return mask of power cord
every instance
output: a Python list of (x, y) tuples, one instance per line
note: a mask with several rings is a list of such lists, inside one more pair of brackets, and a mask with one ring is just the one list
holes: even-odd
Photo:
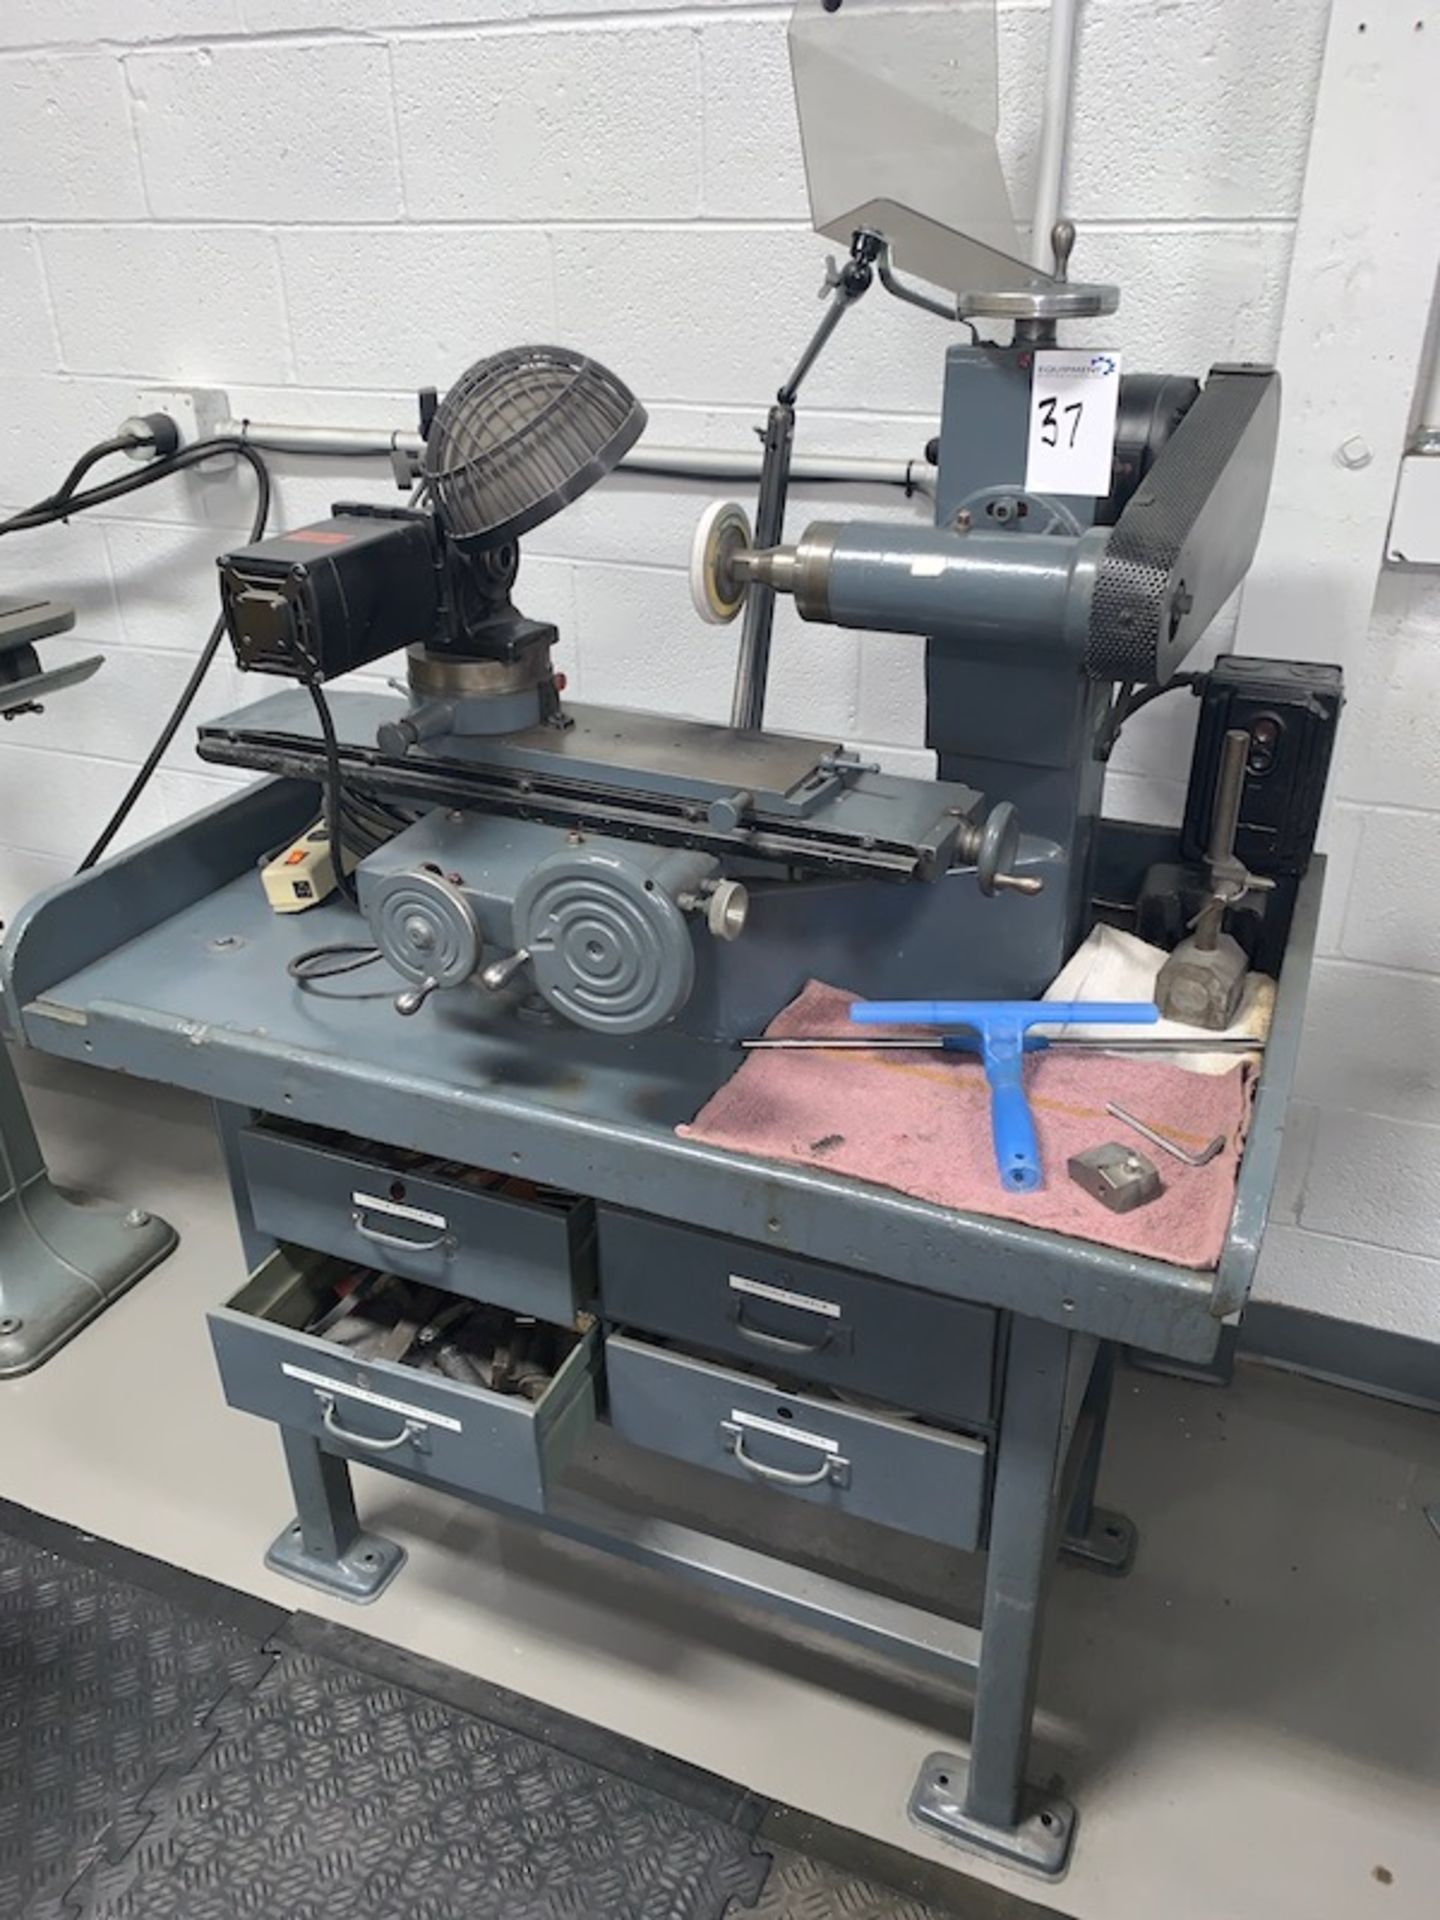
[(76, 513), (120, 499), (221, 454), (234, 454), (248, 462), (257, 475), (264, 474), (264, 489), (268, 516), (269, 470), (262, 456), (245, 440), (235, 436), (217, 436), (197, 442), (155, 460), (132, 473), (82, 490), (75, 483), (101, 459), (141, 443), (141, 437), (127, 435), (97, 444), (81, 457), (58, 491), (0, 523), (0, 534), (35, 529), (67, 520)]
[[(166, 442), (163, 429), (174, 424), (153, 415), (141, 424), (149, 431), (122, 432), (91, 447), (76, 461), (56, 492), (0, 523), (0, 534), (40, 528), (69, 520), (73, 515), (123, 497), (220, 454), (231, 452), (248, 463), (256, 477), (257, 495), (249, 541), (262, 539), (268, 521), (272, 495), (271, 475), (263, 456), (250, 442), (237, 436), (214, 436), (182, 448)], [(410, 822), (379, 798), (364, 799), (344, 793), (333, 717), (318, 683), (307, 683), (319, 720), (326, 753), (326, 820), (340, 893), (352, 907), (358, 903), (354, 883), (344, 864), (342, 849), (348, 845), (368, 853)], [(176, 703), (127, 792), (76, 871), (88, 871), (104, 855), (133, 810), (183, 723), (225, 636), (224, 616), (215, 621)], [(101, 460), (143, 445), (158, 446), (161, 455), (137, 472), (82, 490), (80, 483)]]
[(356, 1001), (394, 998), (395, 987), (390, 987), (353, 993), (324, 990), (322, 983), (370, 967), (383, 957), (379, 947), (357, 944), (335, 943), (307, 949), (296, 955), (287, 963), (286, 972), (302, 991), (317, 998)]
[(1197, 672), (1176, 674), (1164, 684), (1143, 686), (1131, 683), (1118, 686), (1110, 708), (1097, 737), (1095, 752), (1099, 761), (1108, 762), (1124, 725), (1136, 714), (1161, 696), (1181, 688), (1195, 690), (1206, 676)]
[(137, 433), (123, 432), (88, 449), (74, 465), (59, 488), (41, 506), (54, 507), (62, 504), (70, 499), (87, 473), (102, 460), (113, 454), (132, 452), (143, 444), (150, 444), (146, 437)]
[(326, 761), (325, 802), (326, 833), (330, 844), (337, 889), (352, 908), (359, 903), (353, 876), (346, 870), (343, 855), (344, 800), (338, 742), (330, 707), (318, 681), (308, 679), (305, 684), (315, 708), (321, 731)]
[[(86, 872), (102, 858), (129, 817), (179, 731), (221, 646), (226, 630), (223, 615), (216, 619), (176, 702), (145, 759), (107, 823), (80, 863), (77, 872)], [(271, 475), (264, 458), (240, 441), (235, 443), (237, 452), (248, 462), (256, 478), (257, 494), (249, 539), (252, 543), (262, 538), (268, 521), (272, 495)], [(186, 460), (179, 456), (167, 464), (169, 471), (180, 471), (180, 464), (192, 465), (205, 447), (214, 452), (217, 442), (200, 442), (183, 451), (194, 457)], [(63, 505), (71, 510), (86, 496), (72, 495)], [(154, 476), (154, 468), (149, 468), (139, 478)]]

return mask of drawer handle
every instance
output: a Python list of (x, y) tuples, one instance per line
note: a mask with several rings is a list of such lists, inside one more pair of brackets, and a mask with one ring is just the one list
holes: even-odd
[(837, 1454), (825, 1454), (818, 1469), (806, 1472), (782, 1469), (754, 1459), (746, 1452), (744, 1431), (732, 1422), (721, 1422), (721, 1430), (725, 1446), (739, 1465), (753, 1476), (786, 1486), (800, 1488), (818, 1485), (827, 1480), (840, 1487), (849, 1486), (851, 1462)]
[(357, 1207), (352, 1211), (352, 1223), (358, 1234), (374, 1243), (390, 1249), (413, 1253), (443, 1250), (448, 1254), (454, 1247), (454, 1238), (445, 1227), (426, 1240), (388, 1232), (370, 1223), (364, 1209)]
[(428, 1430), (423, 1423), (412, 1419), (406, 1419), (400, 1433), (392, 1437), (383, 1439), (360, 1434), (347, 1429), (339, 1422), (334, 1396), (322, 1392), (317, 1394), (322, 1410), (322, 1424), (326, 1433), (348, 1445), (376, 1453), (391, 1452), (411, 1443), (420, 1451)]
[(750, 1343), (776, 1352), (811, 1355), (826, 1351), (834, 1343), (843, 1339), (847, 1331), (840, 1322), (832, 1321), (828, 1323), (817, 1339), (803, 1340), (776, 1334), (752, 1325), (745, 1318), (745, 1300), (737, 1299), (731, 1303), (730, 1318), (737, 1332)]

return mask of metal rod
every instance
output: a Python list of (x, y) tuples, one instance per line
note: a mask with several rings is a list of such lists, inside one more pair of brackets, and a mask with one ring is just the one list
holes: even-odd
[[(975, 1051), (975, 1043), (967, 1036), (943, 1035), (918, 1035), (913, 1038), (895, 1036), (867, 1037), (744, 1037), (737, 1042), (744, 1050), (921, 1051)], [(1192, 1039), (1144, 1037), (1137, 1040), (1096, 1036), (1040, 1036), (1044, 1044), (1035, 1051), (1053, 1049), (1096, 1049), (1119, 1053), (1161, 1053), (1202, 1051), (1240, 1054), (1264, 1051), (1265, 1041), (1237, 1036), (1212, 1036)]]
[(835, 1578), (659, 1518), (628, 1512), (565, 1490), (545, 1512), (545, 1527), (641, 1564), (677, 1572), (712, 1591), (816, 1626), (880, 1653), (949, 1675), (979, 1671), (983, 1637), (977, 1628)]
[(1199, 1152), (1192, 1152), (1114, 1103), (1107, 1103), (1106, 1113), (1119, 1120), (1153, 1145), (1189, 1167), (1198, 1168), (1209, 1164), (1225, 1147), (1228, 1136), (1224, 1133), (1217, 1135)]
[(1208, 859), (1214, 864), (1227, 860), (1233, 852), (1239, 821), (1250, 736), (1244, 729), (1231, 729), (1225, 736), (1212, 820)]
[(1242, 729), (1232, 729), (1225, 734), (1212, 814), (1207, 860), (1210, 867), (1211, 893), (1195, 920), (1194, 943), (1197, 950), (1214, 952), (1223, 928), (1226, 902), (1218, 887), (1218, 871), (1232, 857), (1238, 827), (1250, 741), (1248, 733)]
[(882, 285), (888, 293), (904, 302), (952, 323), (958, 320), (955, 302), (948, 304), (923, 292), (901, 279), (894, 270), (888, 242), (880, 255), (877, 265), (877, 272)]
[[(733, 692), (730, 725), (737, 730), (758, 730), (763, 724), (776, 592), (769, 583), (754, 579), (746, 595)], [(780, 544), (790, 475), (795, 416), (792, 404), (778, 399), (768, 415), (755, 528), (755, 545), (763, 550)]]
[(1051, 0), (1044, 97), (1030, 240), (1030, 260), (1034, 266), (1047, 270), (1050, 265), (1051, 230), (1060, 214), (1070, 123), (1079, 0)]
[(817, 360), (847, 309), (864, 289), (852, 284), (847, 272), (843, 272), (836, 284), (828, 307), (788, 380), (782, 386), (778, 398), (782, 404), (792, 405), (806, 376)]
[[(785, 508), (791, 475), (796, 401), (800, 387), (847, 310), (869, 289), (873, 279), (873, 263), (882, 247), (878, 237), (859, 231), (853, 236), (850, 259), (837, 271), (831, 263), (829, 279), (833, 289), (830, 303), (789, 378), (781, 388), (767, 418), (757, 507), (754, 544), (761, 549), (777, 547), (783, 539)], [(768, 582), (753, 578), (746, 596), (731, 708), (731, 727), (744, 732), (763, 727), (776, 592)]]

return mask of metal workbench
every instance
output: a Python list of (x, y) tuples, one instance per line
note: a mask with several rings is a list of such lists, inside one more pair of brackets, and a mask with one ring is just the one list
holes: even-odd
[[(1124, 1344), (1195, 1363), (1213, 1354), (1223, 1318), (1244, 1304), (1259, 1249), (1297, 1053), (1323, 874), (1319, 859), (1300, 886), (1232, 1221), (1218, 1269), (1199, 1273), (1006, 1222), (966, 1215), (840, 1176), (717, 1150), (675, 1134), (738, 1065), (736, 1052), (670, 1031), (623, 1039), (515, 1020), (514, 1012), (456, 994), (438, 996), (418, 1019), (399, 1021), (385, 1005), (299, 992), (284, 971), (299, 950), (356, 937), (354, 915), (340, 904), (285, 918), (267, 910), (254, 867), (313, 818), (314, 787), (279, 780), (247, 791), (38, 898), (17, 919), (6, 947), (6, 989), (15, 1030), (38, 1049), (205, 1093), (217, 1102), (250, 1269), (263, 1275), (278, 1243), (254, 1218), (243, 1137), (258, 1117), (290, 1127), (333, 1128), (559, 1187), (594, 1204), (602, 1223), (592, 1362), (613, 1330), (605, 1301), (606, 1222), (640, 1219), (783, 1261), (966, 1305), (982, 1321), (995, 1384), (940, 1435), (957, 1470), (953, 1524), (934, 1536), (987, 1551), (985, 1614), (979, 1629), (856, 1589), (692, 1529), (605, 1510), (556, 1483), (534, 1500), (426, 1457), (331, 1421), (300, 1421), (231, 1393), (281, 1423), (298, 1509), (290, 1570), (364, 1598), (398, 1562), (397, 1551), (359, 1527), (346, 1462), (384, 1451), (387, 1470), (430, 1481), (643, 1562), (666, 1567), (935, 1670), (976, 1675), (976, 1711), (969, 1757), (935, 1756), (917, 1783), (911, 1811), (934, 1828), (1044, 1872), (1062, 1870), (1075, 1824), (1068, 1802), (1024, 1785), (1046, 1575), (1056, 1542), (1114, 1568), (1133, 1545), (1126, 1524), (1092, 1506), (1114, 1353)], [(1146, 866), (1174, 854), (1172, 834), (1107, 822), (1097, 866), (1105, 899), (1133, 899)], [(573, 1403), (592, 1418), (604, 1395), (587, 1389)]]

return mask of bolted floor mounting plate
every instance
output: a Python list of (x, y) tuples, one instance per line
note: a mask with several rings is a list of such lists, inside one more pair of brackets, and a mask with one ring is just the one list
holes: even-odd
[(360, 1532), (343, 1556), (330, 1558), (312, 1553), (305, 1548), (301, 1526), (297, 1519), (282, 1531), (265, 1554), (265, 1565), (272, 1570), (321, 1591), (364, 1605), (376, 1599), (396, 1576), (406, 1560), (405, 1549), (381, 1536)]
[(1060, 1554), (1066, 1561), (1118, 1576), (1128, 1573), (1133, 1563), (1138, 1543), (1138, 1530), (1132, 1521), (1118, 1512), (1097, 1507), (1092, 1512), (1090, 1528), (1084, 1536), (1065, 1535), (1060, 1542)]
[(930, 1755), (922, 1766), (909, 1802), (909, 1816), (919, 1825), (964, 1848), (993, 1857), (1011, 1865), (1054, 1878), (1065, 1873), (1078, 1818), (1072, 1803), (1057, 1795), (1028, 1790), (1025, 1812), (1015, 1828), (999, 1828), (965, 1813), (968, 1761), (964, 1756), (939, 1751)]

